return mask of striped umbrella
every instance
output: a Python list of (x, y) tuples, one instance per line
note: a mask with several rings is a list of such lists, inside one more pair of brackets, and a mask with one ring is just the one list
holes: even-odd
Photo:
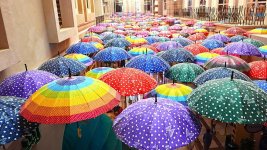
[(267, 57), (267, 45), (265, 45), (260, 47), (259, 46), (259, 50), (262, 55), (266, 55)]
[(82, 54), (77, 54), (74, 53), (66, 55), (63, 57), (75, 60), (80, 62), (87, 66), (89, 66), (93, 64), (93, 59), (87, 56)]
[(97, 67), (99, 68), (95, 68), (89, 71), (85, 74), (85, 76), (93, 78), (98, 79), (104, 74), (110, 71), (114, 70), (114, 68), (106, 67)]
[(151, 54), (152, 55), (156, 53), (151, 49), (144, 47), (135, 47), (131, 49), (128, 53), (132, 56), (134, 56), (132, 57), (140, 55), (145, 54)]
[(97, 36), (90, 36), (82, 38), (81, 42), (97, 42), (103, 44), (103, 41)]
[(104, 45), (98, 42), (89, 42), (89, 44), (91, 44), (97, 48), (99, 50), (100, 50), (104, 49)]
[(98, 50), (94, 45), (84, 42), (81, 42), (74, 44), (66, 50), (66, 53), (69, 54), (74, 53), (83, 54), (85, 55), (97, 52)]
[(99, 80), (91, 78), (79, 76), (75, 77), (68, 77), (59, 79), (47, 84), (34, 93), (24, 104), (21, 109), (21, 115), (29, 121), (41, 123), (46, 124), (62, 124), (71, 123), (88, 119), (93, 118), (110, 110), (117, 105), (120, 101), (120, 95), (112, 88), (105, 83)]
[(257, 28), (253, 29), (247, 32), (250, 34), (267, 34), (267, 29), (265, 28)]
[(196, 56), (196, 63), (200, 65), (204, 65), (205, 63), (211, 59), (216, 57), (221, 55), (215, 53), (209, 52), (203, 52), (205, 53), (201, 53), (197, 55)]

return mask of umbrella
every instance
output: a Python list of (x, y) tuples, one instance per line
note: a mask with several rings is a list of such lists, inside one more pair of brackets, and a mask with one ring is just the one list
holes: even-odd
[(156, 53), (158, 53), (159, 52), (157, 48), (151, 45), (142, 45), (141, 47), (150, 49), (154, 51)]
[(206, 22), (205, 21), (204, 26), (208, 27), (212, 27), (216, 25), (212, 22)]
[(112, 88), (105, 83), (99, 80), (91, 78), (81, 76), (71, 77), (69, 74), (69, 77), (59, 79), (49, 83), (42, 87), (31, 96), (24, 104), (21, 109), (21, 115), (29, 121), (41, 123), (46, 124), (60, 124), (71, 123), (88, 119), (93, 118), (110, 110), (117, 105), (120, 101), (120, 95)]
[(267, 61), (263, 60), (261, 61), (256, 61), (249, 63), (250, 68), (251, 68), (248, 73), (248, 76), (254, 79), (258, 79), (263, 80), (267, 79)]
[(69, 54), (74, 53), (83, 54), (85, 55), (97, 52), (98, 50), (94, 45), (84, 42), (81, 42), (74, 44), (66, 50), (66, 53)]
[(190, 21), (186, 21), (185, 24), (188, 26), (194, 25), (196, 22), (195, 20), (188, 20)]
[(115, 30), (114, 33), (116, 34), (127, 35), (127, 32), (122, 30)]
[(258, 124), (266, 122), (267, 105), (267, 93), (257, 87), (254, 83), (245, 81), (238, 79), (233, 79), (229, 78), (220, 79), (209, 81), (195, 89), (188, 97), (187, 100), (189, 107), (194, 111), (206, 117), (217, 120), (223, 122), (229, 123), (248, 124)]
[(159, 36), (163, 37), (167, 37), (167, 38), (171, 37), (172, 33), (169, 31), (161, 31), (159, 34)]
[(4, 145), (11, 142), (19, 139), (25, 135), (28, 134), (36, 128), (38, 127), (38, 124), (29, 122), (19, 115), (19, 111), (21, 106), (25, 101), (25, 99), (16, 97), (8, 96), (0, 96), (0, 112), (1, 116), (0, 121), (0, 131), (1, 135), (0, 140), (0, 145)]
[(103, 44), (103, 42), (99, 37), (93, 36), (88, 36), (90, 37), (85, 37), (81, 39), (81, 42), (85, 42), (83, 43), (90, 42), (97, 42), (101, 44)]
[(197, 85), (201, 85), (210, 80), (225, 78), (230, 77), (233, 71), (234, 73), (234, 78), (239, 79), (246, 81), (251, 82), (251, 80), (248, 76), (237, 70), (229, 68), (223, 67), (216, 67), (218, 68), (213, 68), (206, 71), (199, 75), (194, 81), (195, 84)]
[(253, 81), (258, 87), (267, 93), (267, 80), (256, 80), (254, 81)]
[(58, 79), (59, 78), (55, 75), (51, 73), (45, 71), (37, 70), (29, 70), (31, 71), (26, 71), (18, 73), (7, 78), (0, 84), (0, 95), (5, 96), (14, 96), (24, 98), (28, 98), (33, 93), (44, 85), (54, 80)]
[(238, 42), (243, 40), (247, 38), (246, 36), (239, 35), (235, 35), (237, 36), (234, 36), (230, 38), (230, 42)]
[(151, 36), (158, 36), (159, 34), (159, 32), (157, 31), (150, 31), (149, 34)]
[(206, 36), (202, 33), (195, 33), (197, 34), (190, 35), (188, 38), (189, 40), (194, 41), (205, 40), (206, 38)]
[(204, 69), (198, 65), (197, 64), (189, 63), (179, 63), (181, 64), (177, 64), (171, 67), (167, 73), (166, 72), (166, 77), (169, 79), (180, 82), (193, 82), (197, 76), (204, 72)]
[(258, 40), (253, 39), (249, 38), (245, 39), (244, 38), (243, 42), (251, 44), (257, 47), (265, 46), (264, 45), (264, 43)]
[(230, 42), (230, 38), (225, 35), (221, 34), (215, 34), (213, 35), (208, 37), (207, 39), (213, 39), (226, 43)]
[(174, 49), (166, 51), (159, 57), (163, 58), (166, 61), (170, 63), (179, 62), (177, 63), (186, 62), (194, 62), (195, 59), (193, 54), (190, 52), (182, 48), (177, 48), (179, 49)]
[(186, 38), (182, 37), (176, 37), (178, 38), (173, 38), (172, 41), (176, 41), (177, 42), (183, 46), (187, 46), (194, 43), (193, 42), (193, 41), (190, 40)]
[(202, 44), (204, 46), (210, 50), (217, 48), (223, 47), (226, 45), (224, 43), (218, 40), (214, 39), (207, 39), (203, 41)]
[(71, 59), (78, 61), (82, 63), (86, 66), (89, 66), (93, 64), (93, 59), (87, 56), (82, 54), (77, 54), (74, 53), (66, 55), (63, 57)]
[(170, 30), (182, 30), (182, 27), (179, 25), (172, 25), (174, 26), (170, 26), (169, 29)]
[(170, 41), (170, 38), (166, 37), (159, 37), (159, 42), (166, 42)]
[(131, 49), (128, 53), (132, 56), (135, 57), (133, 56), (138, 56), (144, 54), (151, 54), (152, 55), (156, 53), (151, 49), (144, 47), (135, 47)]
[(107, 48), (106, 48), (96, 54), (93, 59), (96, 61), (105, 62), (114, 62), (119, 61), (126, 60), (132, 57), (128, 54), (128, 52), (121, 48), (117, 47), (109, 47)]
[(123, 96), (132, 96), (140, 94), (143, 94), (150, 91), (156, 87), (157, 83), (155, 79), (154, 79), (144, 72), (140, 70), (131, 68), (121, 68), (114, 70), (107, 73), (102, 76), (101, 76), (100, 80), (104, 81), (116, 90)]
[(185, 46), (184, 49), (185, 49), (192, 53), (193, 55), (197, 55), (201, 53), (208, 52), (210, 52), (208, 51), (210, 50), (205, 47), (199, 44), (190, 44), (192, 45)]
[(106, 29), (106, 27), (102, 26), (93, 26), (89, 28), (88, 31), (90, 32), (101, 33), (105, 31)]
[(93, 78), (98, 79), (104, 74), (115, 69), (108, 67), (97, 67), (99, 68), (95, 68), (89, 71), (85, 74), (85, 76)]
[(105, 49), (104, 48), (104, 47), (101, 43), (95, 42), (89, 42), (89, 44), (93, 45), (95, 47), (99, 50)]
[(217, 67), (224, 67), (224, 66), (226, 67), (235, 69), (241, 71), (246, 71), (250, 70), (250, 68), (247, 62), (242, 59), (239, 58), (234, 56), (226, 55), (222, 55), (224, 56), (219, 56), (211, 59), (207, 62), (204, 65), (205, 68), (209, 69)]
[(191, 34), (189, 35), (194, 34), (195, 34), (195, 29), (193, 28), (184, 28), (186, 29), (182, 29), (180, 32), (180, 34)]
[(261, 54), (258, 49), (258, 48), (251, 44), (240, 41), (241, 42), (236, 42), (228, 44), (224, 49), (224, 51), (230, 54), (244, 55), (249, 56), (261, 56)]
[(123, 38), (124, 36), (118, 34), (112, 33), (105, 35), (102, 39), (105, 44), (109, 42), (109, 40), (115, 39), (118, 38)]
[(78, 74), (87, 68), (86, 67), (83, 63), (82, 63), (78, 61), (67, 58), (61, 56), (57, 56), (57, 57), (50, 59), (42, 64), (42, 65), (37, 69), (40, 70), (46, 71), (61, 77), (69, 74), (68, 70), (71, 69), (71, 72), (76, 75), (77, 74)]
[(194, 32), (199, 33), (203, 33), (206, 37), (209, 33), (206, 29), (200, 28), (199, 28), (194, 30), (196, 31)]
[(205, 53), (201, 53), (197, 55), (196, 56), (196, 63), (200, 65), (203, 65), (210, 60), (210, 59), (215, 58), (221, 55), (215, 53), (209, 52), (203, 52)]
[(159, 38), (156, 36), (149, 36), (145, 38), (148, 42), (148, 44), (152, 44), (158, 42), (159, 42)]
[(190, 143), (196, 139), (199, 135), (201, 130), (201, 125), (192, 112), (181, 104), (166, 99), (158, 98), (155, 101), (154, 97), (136, 102), (128, 107), (115, 119), (113, 124), (113, 128), (119, 139), (128, 145), (135, 148), (140, 149), (158, 150), (175, 149), (186, 145)]
[(225, 32), (226, 34), (235, 35), (242, 35), (247, 31), (239, 27), (230, 27), (232, 28), (228, 28)]
[(233, 56), (240, 57), (239, 55), (235, 54), (229, 54), (223, 50), (225, 49), (223, 48), (216, 48), (212, 50), (209, 52), (215, 53), (221, 55), (229, 55)]
[(148, 42), (143, 38), (132, 36), (127, 36), (125, 39), (133, 45), (138, 46), (138, 45), (147, 44)]
[(169, 42), (164, 42), (158, 45), (157, 48), (157, 49), (161, 51), (165, 51), (173, 49), (181, 48), (184, 47), (180, 44), (174, 41), (167, 41)]
[(126, 65), (126, 67), (139, 69), (147, 73), (156, 73), (163, 72), (169, 69), (170, 67), (170, 66), (166, 61), (159, 57), (154, 55), (141, 55), (136, 57), (135, 57), (129, 61)]
[(253, 29), (247, 32), (250, 34), (267, 34), (267, 29), (263, 28), (257, 28)]
[(118, 47), (123, 48), (127, 47), (131, 45), (132, 44), (123, 38), (117, 38), (109, 40), (105, 46), (106, 47)]
[(138, 31), (134, 33), (136, 34), (135, 35), (138, 37), (147, 37), (149, 35), (149, 31)]
[(259, 47), (259, 50), (261, 54), (267, 56), (267, 45), (266, 45)]

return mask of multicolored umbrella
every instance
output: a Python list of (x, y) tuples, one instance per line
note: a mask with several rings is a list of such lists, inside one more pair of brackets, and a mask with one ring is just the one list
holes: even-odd
[(241, 41), (245, 39), (247, 39), (247, 37), (245, 36), (239, 35), (235, 35), (237, 36), (234, 36), (230, 38), (230, 42), (237, 42)]
[(208, 61), (213, 58), (215, 58), (221, 55), (215, 53), (209, 52), (203, 52), (205, 53), (201, 53), (197, 55), (196, 56), (196, 63), (200, 65), (203, 65)]
[(267, 56), (267, 45), (266, 45), (259, 47), (259, 50), (262, 55)]
[(250, 68), (251, 68), (248, 73), (248, 76), (254, 79), (266, 80), (267, 78), (267, 61), (265, 60), (261, 60), (263, 61), (256, 61), (249, 63)]
[(230, 54), (244, 55), (247, 56), (261, 56), (261, 54), (256, 46), (255, 46), (251, 44), (240, 41), (241, 42), (236, 42), (228, 44), (224, 49), (224, 51)]
[(181, 104), (168, 100), (160, 98), (155, 99), (151, 98), (149, 99), (141, 100), (131, 105), (124, 110), (114, 121), (113, 128), (119, 139), (128, 145), (135, 148), (140, 149), (158, 150), (175, 149), (182, 147), (190, 143), (196, 139), (199, 135), (201, 130), (201, 123), (197, 120), (192, 112)]
[(197, 28), (199, 29), (195, 29), (195, 33), (203, 33), (206, 37), (209, 33), (206, 29), (202, 28)]
[(228, 28), (225, 32), (226, 34), (235, 35), (242, 35), (247, 31), (239, 27), (230, 27), (232, 28)]
[(128, 53), (128, 52), (121, 48), (117, 47), (110, 47), (106, 48), (96, 54), (93, 59), (96, 61), (103, 62), (114, 62), (124, 60), (130, 59), (131, 57)]
[(247, 62), (240, 58), (234, 56), (226, 55), (221, 55), (223, 56), (219, 56), (211, 59), (204, 64), (204, 68), (205, 68), (209, 69), (217, 67), (226, 67), (235, 69), (241, 71), (246, 71), (250, 70), (250, 68)]
[(183, 46), (187, 46), (194, 43), (194, 42), (189, 39), (182, 37), (176, 37), (178, 38), (174, 38), (170, 40), (177, 42)]
[(193, 82), (197, 76), (204, 72), (204, 69), (198, 65), (193, 63), (179, 63), (181, 64), (177, 64), (173, 66), (172, 66), (166, 74), (166, 77), (169, 79), (180, 82)]
[(125, 39), (132, 44), (132, 45), (137, 46), (141, 45), (146, 44), (148, 43), (146, 39), (138, 37), (132, 36), (127, 36)]
[(213, 35), (208, 37), (207, 39), (213, 39), (226, 43), (230, 42), (230, 38), (225, 35), (221, 34), (215, 34)]
[(154, 55), (141, 55), (136, 57), (135, 57), (129, 61), (126, 65), (126, 67), (139, 69), (147, 73), (156, 73), (163, 72), (169, 69), (170, 67), (170, 66), (166, 61), (159, 57)]
[(80, 62), (87, 66), (89, 66), (93, 64), (93, 59), (87, 56), (82, 54), (78, 54), (72, 53), (73, 54), (68, 54), (63, 57), (67, 58), (72, 59)]
[(131, 45), (132, 44), (123, 38), (117, 38), (109, 40), (105, 46), (106, 47), (118, 47), (123, 48), (127, 47)]
[(253, 29), (247, 32), (250, 34), (267, 34), (267, 29), (265, 28), (257, 28)]
[(16, 97), (8, 96), (0, 96), (0, 112), (1, 116), (0, 121), (0, 135), (1, 133), (0, 141), (0, 145), (4, 145), (11, 142), (19, 139), (33, 130), (38, 127), (38, 124), (29, 122), (19, 115), (20, 108), (23, 103), (24, 103), (26, 99)]
[(66, 50), (66, 53), (69, 54), (74, 53), (83, 54), (85, 55), (97, 52), (98, 50), (94, 45), (84, 42), (81, 42), (74, 44)]
[(190, 44), (192, 45), (185, 46), (184, 49), (188, 50), (190, 52), (194, 55), (197, 55), (201, 53), (208, 52), (209, 52), (209, 49), (199, 44)]
[(90, 42), (97, 42), (101, 44), (103, 44), (103, 42), (99, 37), (95, 36), (87, 36), (89, 37), (85, 37), (81, 39), (81, 42), (85, 42), (83, 43)]
[(160, 56), (162, 58), (166, 61), (170, 63), (179, 62), (177, 63), (188, 62), (194, 62), (195, 60), (194, 55), (190, 52), (182, 48), (177, 48), (179, 49), (174, 49), (166, 51)]
[(100, 44), (102, 43), (94, 42), (90, 42), (88, 43), (94, 46), (99, 50), (100, 50), (104, 49), (104, 45)]
[(29, 121), (41, 123), (46, 124), (62, 124), (71, 123), (88, 119), (93, 118), (110, 110), (117, 105), (120, 101), (120, 95), (112, 88), (105, 83), (99, 80), (82, 76), (72, 77), (68, 77), (59, 79), (47, 84), (34, 93), (24, 104), (21, 109), (21, 115)]
[(66, 76), (69, 74), (69, 69), (71, 70), (72, 74), (78, 74), (87, 68), (86, 67), (83, 63), (82, 63), (78, 61), (67, 58), (60, 56), (53, 58), (43, 63), (38, 69), (39, 70), (41, 70), (46, 71), (61, 77)]
[(151, 49), (143, 47), (135, 47), (131, 49), (128, 53), (132, 56), (134, 57), (137, 56), (144, 54), (148, 54), (152, 55), (156, 53)]
[(142, 45), (141, 47), (150, 49), (154, 51), (156, 53), (160, 52), (159, 51), (157, 48), (151, 45)]
[(212, 50), (218, 48), (224, 47), (226, 45), (224, 43), (218, 40), (214, 39), (207, 39), (203, 41), (202, 44), (204, 46), (210, 50)]
[(266, 122), (267, 105), (267, 94), (253, 83), (237, 79), (231, 79), (229, 76), (228, 78), (220, 79), (209, 81), (195, 89), (187, 98), (188, 104), (191, 109), (204, 116), (209, 118), (228, 123), (249, 124), (260, 124)]
[(267, 93), (267, 80), (256, 80), (254, 81), (253, 81), (257, 86)]
[(85, 74), (85, 76), (93, 78), (98, 79), (104, 74), (110, 71), (114, 70), (114, 68), (106, 67), (97, 67), (99, 68), (95, 68), (89, 71)]
[(182, 48), (183, 46), (177, 42), (173, 41), (166, 41), (168, 42), (164, 42), (158, 45), (157, 48), (157, 49), (161, 51), (165, 51), (173, 49)]
[(258, 40), (253, 39), (249, 38), (246, 38), (248, 39), (244, 39), (243, 42), (251, 44), (259, 48), (259, 47), (264, 46), (264, 43)]
[(221, 55), (229, 55), (233, 56), (240, 57), (239, 55), (235, 54), (229, 54), (223, 50), (225, 49), (223, 48), (217, 48), (212, 50), (209, 52), (215, 53)]
[(198, 33), (191, 35), (187, 38), (190, 39), (191, 41), (195, 41), (204, 40), (206, 39), (206, 36), (202, 33)]
[(226, 78), (230, 77), (233, 71), (234, 73), (234, 78), (236, 79), (240, 79), (245, 81), (252, 82), (250, 78), (248, 76), (241, 72), (237, 70), (229, 68), (223, 67), (216, 67), (218, 68), (213, 68), (206, 71), (199, 75), (194, 81), (195, 84), (198, 85), (198, 86), (203, 84), (208, 81), (217, 79)]
[(132, 96), (140, 94), (143, 94), (148, 92), (155, 88), (157, 85), (157, 83), (155, 79), (154, 79), (144, 72), (140, 70), (131, 68), (121, 68), (114, 70), (107, 73), (102, 76), (101, 76), (100, 80), (104, 81), (105, 82), (116, 90), (123, 96)]

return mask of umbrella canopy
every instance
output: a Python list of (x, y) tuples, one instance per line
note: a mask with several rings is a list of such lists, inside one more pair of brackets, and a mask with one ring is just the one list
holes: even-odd
[(221, 55), (229, 55), (233, 56), (240, 57), (239, 55), (235, 54), (229, 54), (223, 50), (225, 49), (223, 48), (217, 48), (212, 50), (209, 52), (215, 53)]
[(101, 43), (95, 42), (90, 42), (88, 43), (94, 46), (99, 50), (105, 49), (104, 48), (104, 47)]
[(267, 29), (265, 28), (257, 28), (253, 29), (247, 32), (250, 34), (267, 34)]
[(85, 74), (88, 78), (89, 77), (97, 79), (101, 77), (102, 75), (110, 71), (115, 70), (113, 68), (107, 67), (97, 67), (99, 68), (95, 68), (89, 71)]
[(192, 112), (181, 104), (169, 100), (158, 98), (156, 103), (154, 98), (150, 98), (136, 102), (125, 109), (114, 121), (113, 128), (119, 139), (128, 145), (135, 148), (140, 149), (148, 149), (152, 150), (156, 149), (158, 150), (175, 149), (186, 145), (190, 143), (196, 139), (199, 135), (201, 130), (201, 126), (200, 122), (196, 119)]
[(215, 53), (209, 52), (203, 52), (205, 53), (201, 53), (197, 55), (196, 56), (196, 63), (200, 65), (203, 65), (210, 60), (210, 59), (215, 58), (221, 55)]
[(148, 43), (146, 39), (144, 38), (137, 37), (133, 36), (127, 36), (125, 39), (133, 45), (138, 46), (138, 45), (147, 44)]
[(199, 44), (190, 44), (192, 45), (185, 46), (184, 49), (188, 50), (190, 52), (194, 55), (197, 55), (201, 53), (208, 52), (209, 52), (209, 49)]
[(253, 39), (249, 38), (246, 38), (248, 39), (244, 39), (243, 42), (251, 44), (259, 48), (259, 47), (264, 46), (264, 43), (258, 40)]
[(195, 84), (199, 86), (210, 80), (225, 78), (230, 77), (232, 73), (233, 71), (234, 73), (234, 78), (243, 80), (245, 81), (252, 82), (250, 78), (248, 76), (241, 72), (237, 70), (229, 68), (223, 67), (216, 67), (218, 68), (213, 68), (206, 71), (199, 75), (194, 81)]
[(260, 54), (261, 53), (263, 56), (267, 56), (267, 45), (266, 45), (259, 47)]
[(103, 44), (103, 42), (99, 37), (93, 36), (87, 36), (89, 37), (85, 37), (81, 39), (81, 42), (85, 42), (83, 43), (90, 42), (97, 42), (101, 44)]
[(131, 45), (132, 44), (123, 38), (117, 38), (109, 40), (105, 46), (106, 47), (118, 47), (123, 48), (127, 47)]
[(128, 54), (129, 53), (122, 48), (116, 47), (109, 47), (104, 49), (103, 50), (98, 52), (94, 57), (93, 59), (96, 61), (105, 62), (114, 62), (124, 60), (130, 59), (132, 57)]
[(168, 42), (164, 42), (158, 45), (157, 48), (157, 49), (161, 51), (165, 51), (173, 49), (182, 48), (183, 46), (177, 42), (173, 41), (166, 41)]
[(88, 30), (88, 31), (97, 33), (101, 33), (105, 31), (106, 29), (106, 27), (102, 26), (92, 26), (94, 27), (90, 27)]
[(263, 80), (267, 79), (267, 61), (265, 60), (261, 60), (263, 61), (256, 61), (249, 63), (250, 68), (251, 68), (248, 73), (249, 77), (250, 77), (254, 79), (258, 79)]
[(206, 22), (205, 21), (204, 26), (208, 27), (212, 27), (216, 25), (212, 22)]
[(129, 61), (126, 65), (126, 67), (139, 69), (147, 73), (156, 73), (163, 72), (169, 69), (170, 67), (170, 66), (166, 61), (159, 57), (154, 55), (141, 55), (136, 57), (135, 57)]
[(159, 57), (163, 58), (166, 61), (170, 63), (178, 62), (182, 63), (180, 62), (194, 62), (195, 59), (193, 54), (190, 52), (182, 48), (177, 48), (179, 49), (174, 49), (166, 51)]
[[(196, 30), (195, 28), (195, 33), (203, 33), (206, 37), (209, 33), (206, 29), (202, 28), (197, 28)], [(202, 25), (201, 24), (201, 26), (202, 26)]]
[(195, 34), (195, 29), (193, 28), (187, 28), (183, 29), (179, 32), (182, 34), (191, 34), (189, 35), (194, 34)]
[(109, 85), (115, 89), (123, 96), (132, 96), (140, 94), (143, 94), (148, 92), (155, 88), (157, 84), (156, 80), (154, 79), (144, 72), (140, 70), (131, 68), (121, 68), (114, 70), (107, 73), (102, 76), (101, 76), (100, 80), (104, 81), (105, 82)]
[(84, 42), (81, 42), (74, 44), (66, 50), (66, 53), (69, 54), (74, 53), (83, 54), (85, 55), (97, 52), (98, 50), (94, 45)]
[(1, 133), (0, 141), (0, 145), (4, 145), (8, 143), (19, 139), (33, 130), (38, 127), (38, 124), (29, 122), (19, 115), (20, 108), (23, 103), (24, 103), (26, 99), (16, 97), (8, 96), (0, 96), (0, 112), (1, 116), (0, 121), (0, 135)]
[(68, 77), (59, 79), (49, 83), (42, 87), (31, 96), (24, 104), (21, 109), (21, 115), (25, 118), (30, 121), (35, 122), (46, 124), (62, 124), (71, 123), (88, 119), (93, 118), (110, 110), (117, 105), (120, 101), (120, 95), (112, 88), (105, 83), (99, 80), (91, 78), (80, 76), (75, 77)]
[(187, 38), (190, 39), (191, 41), (195, 41), (204, 40), (206, 39), (206, 36), (202, 33), (198, 33), (191, 35)]
[(174, 38), (170, 40), (175, 41), (177, 42), (183, 46), (187, 46), (191, 44), (194, 44), (192, 43), (194, 42), (189, 39), (182, 37), (176, 37), (178, 38)]
[(28, 98), (33, 93), (43, 86), (44, 85), (54, 80), (58, 79), (59, 78), (55, 75), (51, 73), (45, 71), (37, 70), (30, 70), (32, 71), (27, 71), (18, 73), (7, 78), (0, 84), (0, 95), (5, 96), (12, 96), (24, 98)]
[(261, 56), (261, 54), (256, 46), (255, 46), (251, 44), (240, 41), (241, 42), (236, 42), (228, 44), (224, 49), (224, 51), (230, 54), (244, 55), (247, 56)]
[(220, 79), (209, 81), (195, 89), (187, 98), (188, 104), (191, 109), (206, 117), (221, 121), (222, 122), (230, 123), (249, 124), (258, 124), (266, 122), (267, 104), (267, 93), (257, 87), (254, 83), (245, 81), (238, 79), (233, 79), (229, 78)]
[(133, 56), (138, 56), (144, 54), (151, 54), (151, 55), (155, 54), (155, 50), (154, 52), (152, 49), (144, 47), (135, 47), (131, 49), (128, 53), (132, 56), (135, 57)]
[(239, 35), (235, 35), (237, 36), (234, 36), (230, 38), (230, 42), (237, 42), (241, 41), (245, 39), (247, 39), (247, 37), (245, 36)]
[(202, 44), (204, 46), (210, 50), (217, 48), (223, 47), (226, 45), (224, 43), (218, 40), (214, 39), (207, 39), (203, 41)]
[(109, 33), (111, 34), (108, 34), (102, 37), (102, 39), (105, 44), (109, 42), (109, 40), (115, 39), (118, 38), (123, 38), (124, 36), (117, 34), (113, 33)]
[(256, 80), (254, 81), (253, 81), (258, 87), (267, 93), (267, 80)]
[(230, 38), (225, 35), (221, 34), (215, 34), (213, 35), (208, 37), (207, 39), (214, 39), (225, 43), (230, 42)]
[(170, 41), (170, 38), (166, 37), (159, 37), (159, 42), (166, 42)]
[(193, 82), (197, 76), (204, 72), (204, 69), (198, 65), (193, 63), (179, 63), (181, 64), (177, 64), (173, 66), (172, 66), (166, 74), (166, 77), (169, 79), (180, 82)]
[(80, 62), (87, 66), (89, 66), (93, 64), (93, 59), (87, 56), (82, 54), (77, 54), (74, 53), (66, 55), (63, 57), (75, 60)]
[(156, 36), (150, 36), (145, 38), (148, 42), (148, 44), (152, 44), (158, 42), (159, 42), (159, 38)]
[(247, 31), (239, 27), (230, 27), (232, 28), (228, 28), (225, 32), (226, 34), (235, 35), (242, 35)]
[(82, 63), (78, 61), (67, 58), (60, 56), (53, 58), (47, 61), (41, 65), (38, 69), (39, 70), (41, 70), (46, 71), (61, 77), (69, 74), (69, 68), (73, 74), (78, 74), (87, 68), (86, 67), (83, 63)]
[(239, 58), (234, 56), (226, 55), (221, 55), (223, 56), (219, 56), (211, 59), (207, 62), (204, 65), (205, 68), (209, 69), (217, 67), (226, 67), (235, 69), (241, 71), (246, 71), (250, 70), (250, 68), (247, 62), (242, 59)]

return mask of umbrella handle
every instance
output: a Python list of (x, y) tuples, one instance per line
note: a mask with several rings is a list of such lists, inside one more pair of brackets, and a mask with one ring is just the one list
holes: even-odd
[(77, 125), (77, 135), (80, 139), (82, 136), (82, 134), (81, 129), (78, 122), (76, 123)]
[(234, 71), (232, 71), (231, 76), (231, 80), (233, 80), (234, 76)]
[(71, 78), (71, 69), (69, 67), (68, 70), (69, 78)]
[(28, 71), (27, 64), (23, 64), (25, 65), (25, 70)]
[(157, 104), (157, 94), (155, 94), (155, 104)]

